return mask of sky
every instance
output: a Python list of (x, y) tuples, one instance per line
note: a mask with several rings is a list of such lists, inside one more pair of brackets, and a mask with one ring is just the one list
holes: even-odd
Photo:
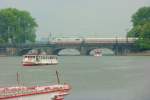
[(50, 33), (55, 37), (60, 36), (68, 37), (71, 36), (80, 37), (84, 36), (87, 37), (91, 36), (95, 37), (99, 36), (100, 37), (122, 37), (126, 36), (126, 32), (132, 27), (131, 18), (132, 14), (136, 12), (140, 7), (146, 6), (150, 6), (150, 0), (0, 0), (0, 9), (11, 7), (16, 8), (21, 10), (25, 10), (31, 13), (32, 17), (34, 17), (36, 20), (39, 26), (36, 33), (38, 38), (47, 37), (48, 37)]

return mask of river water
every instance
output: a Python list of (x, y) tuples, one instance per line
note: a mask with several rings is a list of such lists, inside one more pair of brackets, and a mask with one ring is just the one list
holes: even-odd
[[(60, 76), (61, 82), (65, 82), (70, 84), (72, 88), (70, 95), (66, 96), (64, 100), (150, 100), (150, 56), (104, 56), (100, 57), (86, 56), (58, 56), (59, 64), (57, 65), (40, 66), (34, 67), (23, 67), (21, 64), (22, 57), (0, 57), (0, 87), (7, 86), (12, 86), (17, 85), (16, 78), (16, 73), (19, 72), (20, 74), (20, 83), (28, 86), (37, 85), (45, 85), (52, 84), (56, 82), (56, 79), (55, 70), (58, 70)], [(41, 96), (36, 96), (23, 98), (19, 99), (12, 99), (15, 100), (50, 100), (48, 95), (39, 95)]]

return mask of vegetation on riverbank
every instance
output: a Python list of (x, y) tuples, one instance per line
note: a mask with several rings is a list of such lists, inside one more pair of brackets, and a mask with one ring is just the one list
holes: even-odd
[(29, 12), (25, 11), (23, 11), (13, 8), (7, 8), (5, 9), (1, 9), (0, 12), (0, 43), (25, 43), (27, 41), (34, 42), (36, 37), (35, 33), (36, 29), (37, 25), (38, 27), (37, 22), (36, 24), (34, 17), (33, 19)]
[(139, 39), (136, 41), (136, 43), (137, 49), (141, 50), (139, 51), (150, 50), (150, 7), (143, 7), (141, 8), (137, 11), (137, 12), (133, 14), (132, 18), (131, 22), (132, 20), (133, 25), (132, 29), (128, 32), (127, 36), (130, 37), (135, 37)]

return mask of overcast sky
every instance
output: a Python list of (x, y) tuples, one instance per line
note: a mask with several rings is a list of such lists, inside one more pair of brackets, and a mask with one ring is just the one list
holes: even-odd
[(80, 35), (89, 36), (94, 36), (98, 35), (104, 37), (106, 37), (125, 36), (126, 32), (131, 26), (132, 25), (130, 21), (131, 19), (132, 14), (136, 12), (140, 7), (146, 6), (150, 6), (150, 0), (0, 0), (0, 9), (5, 8), (11, 7), (16, 8), (22, 10), (26, 10), (30, 12), (31, 14), (36, 20), (39, 26), (37, 29), (37, 33), (38, 37), (47, 37), (50, 32), (54, 35), (62, 33), (64, 33), (71, 36), (71, 35), (82, 36)]

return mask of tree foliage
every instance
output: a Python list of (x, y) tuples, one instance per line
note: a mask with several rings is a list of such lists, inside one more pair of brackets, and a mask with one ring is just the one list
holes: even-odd
[(36, 23), (34, 18), (32, 18), (29, 12), (25, 11), (21, 11), (17, 9), (13, 8), (7, 8), (5, 9), (1, 9), (0, 12), (0, 43), (10, 43), (8, 42), (15, 43), (26, 43), (24, 42), (29, 41), (34, 42), (36, 37), (35, 33), (36, 31), (37, 23)]
[(146, 49), (150, 49), (150, 7), (144, 7), (140, 8), (135, 14), (133, 14), (132, 18), (133, 28), (129, 31), (127, 35), (130, 37), (136, 37), (140, 39), (137, 40), (137, 44), (139, 48), (144, 50)]

